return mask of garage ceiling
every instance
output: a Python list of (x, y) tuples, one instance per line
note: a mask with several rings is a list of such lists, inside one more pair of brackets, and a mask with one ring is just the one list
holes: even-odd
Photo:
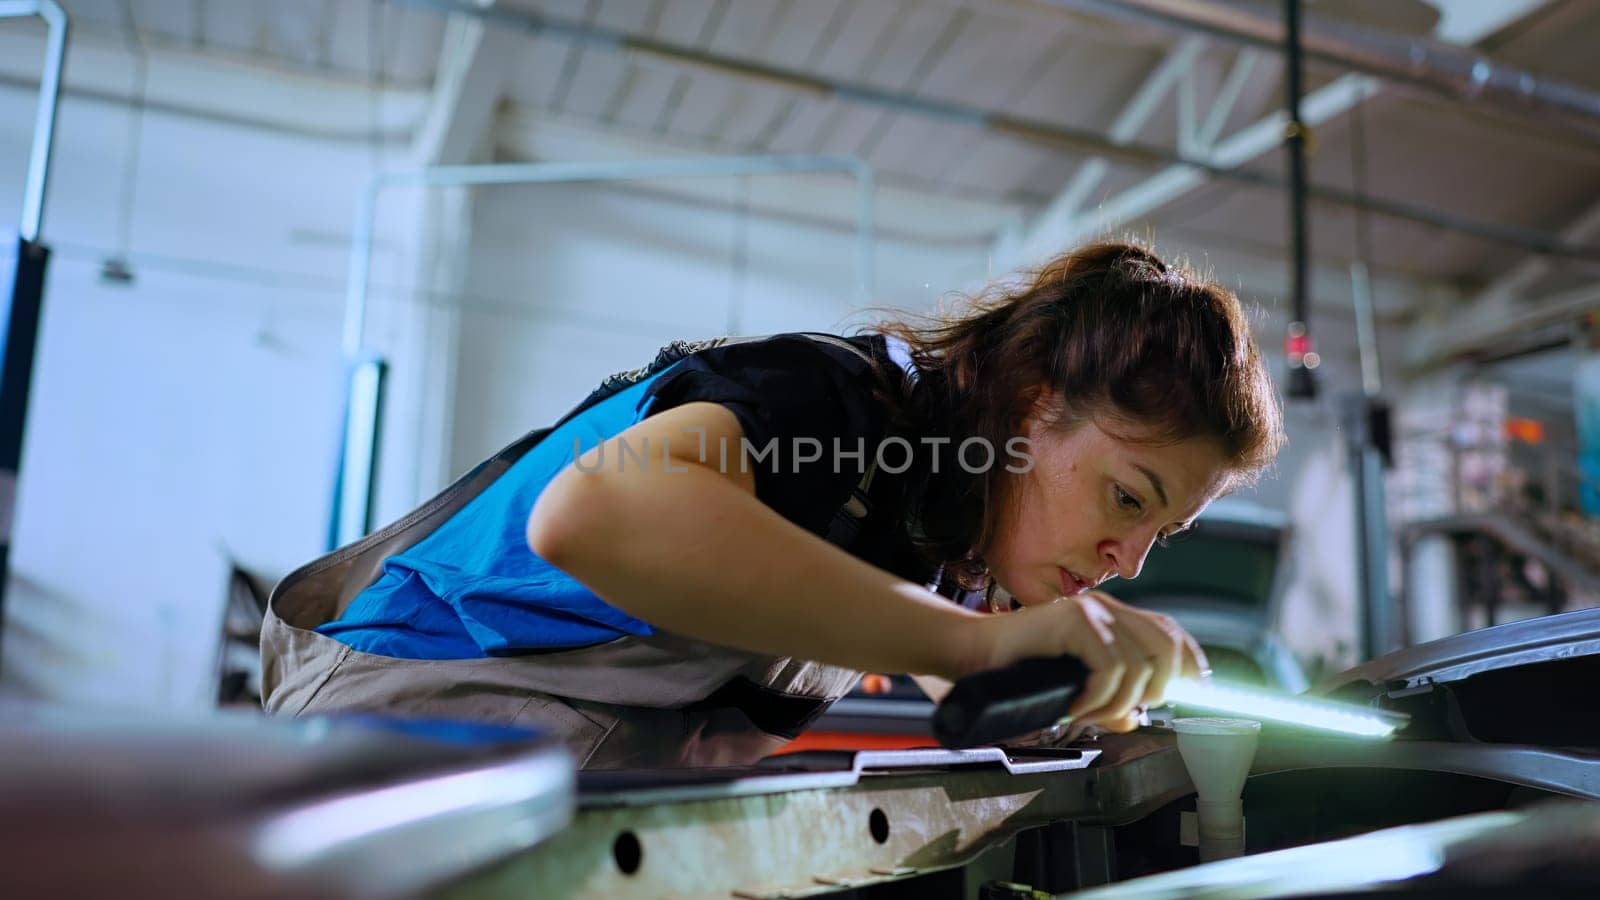
[[(1191, 43), (1195, 108), (1204, 117), (1233, 69), (1250, 66), (1235, 104), (1213, 124), (1223, 137), (1280, 107), (1281, 66), (1275, 55), (1129, 20), (1084, 14), (1066, 4), (1012, 0), (504, 0), (497, 7), (512, 14), (494, 24), (518, 34), (504, 90), (512, 118), (572, 123), (628, 139), (660, 140), (709, 153), (783, 152), (857, 155), (871, 162), (886, 183), (951, 196), (1043, 209), (1087, 162), (1081, 148), (1065, 149), (976, 124), (853, 100), (528, 30), (515, 13), (533, 12), (561, 22), (990, 113), (1109, 135), (1146, 79), (1185, 41)], [(1472, 104), (1387, 91), (1359, 106), (1366, 193), (1457, 216), (1555, 235), (1600, 203), (1600, 144), (1591, 135)], [(424, 3), (372, 0), (64, 0), (82, 30), (154, 47), (170, 45), (421, 90), (432, 84), (446, 34), (445, 15)], [(1493, 59), (1600, 91), (1600, 57), (1591, 51), (1600, 27), (1600, 4), (1575, 0), (1513, 4), (1520, 12), (1477, 43)], [(1285, 200), (1279, 191), (1214, 180), (1135, 222), (1140, 230), (1172, 227), (1270, 257), (1286, 252)], [(1527, 254), (1507, 245), (1385, 217), (1369, 216), (1371, 258), (1380, 269), (1473, 286), (1487, 283)], [(1317, 131), (1312, 177), (1320, 185), (1351, 190), (1356, 159), (1351, 115), (1336, 116)], [(1335, 264), (1356, 255), (1356, 218), (1347, 207), (1318, 203), (1312, 241), (1317, 256)], [(1130, 137), (1135, 144), (1176, 154), (1180, 139), (1178, 92), (1169, 90)], [(1158, 166), (1117, 163), (1084, 198), (1091, 206), (1145, 180)], [(1321, 0), (1308, 9), (1330, 15), (1371, 15), (1385, 5)], [(1432, 11), (1417, 2), (1392, 5), (1391, 23), (1430, 22)], [(1242, 170), (1275, 176), (1279, 154), (1269, 152)], [(1570, 261), (1552, 268), (1549, 283), (1594, 269)], [(1343, 74), (1318, 65), (1311, 70), (1312, 89)]]

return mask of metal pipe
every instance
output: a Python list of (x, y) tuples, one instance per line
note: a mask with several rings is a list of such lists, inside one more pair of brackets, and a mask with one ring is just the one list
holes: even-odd
[(46, 275), (50, 253), (40, 238), (69, 20), (63, 10), (51, 0), (28, 2), (0, 2), (0, 19), (38, 15), (48, 26), (47, 52), (39, 86), (39, 99), (16, 246), (16, 256), (0, 307), (0, 627), (4, 622), (4, 606), (20, 468)]
[(1376, 334), (1376, 315), (1369, 272), (1366, 263), (1357, 259), (1349, 265), (1360, 366), (1362, 374), (1363, 393), (1369, 398), (1375, 398), (1382, 393), (1382, 383), (1379, 350)]
[[(1376, 313), (1371, 280), (1367, 262), (1371, 257), (1370, 233), (1364, 214), (1354, 215), (1356, 258), (1349, 266), (1363, 388), (1367, 398), (1377, 398), (1382, 392), (1381, 358), (1376, 333)], [(1351, 117), (1351, 140), (1352, 190), (1364, 193), (1366, 189), (1366, 152), (1363, 110), (1356, 108)]]
[(1360, 605), (1361, 642), (1363, 659), (1372, 659), (1393, 650), (1397, 634), (1394, 612), (1395, 605), (1389, 582), (1389, 535), (1385, 489), (1385, 460), (1376, 430), (1387, 427), (1388, 408), (1380, 401), (1364, 394), (1351, 394), (1343, 398), (1346, 447), (1355, 515), (1356, 567)]
[[(1549, 122), (1581, 131), (1592, 137), (1600, 134), (1600, 93), (1574, 84), (1549, 79), (1496, 61), (1468, 48), (1326, 20), (1311, 21), (1303, 39), (1308, 59), (1376, 76), (1391, 82), (1460, 101), (1481, 103), (1521, 115), (1533, 114)], [(1046, 0), (1055, 6), (1158, 25), (1188, 33), (1197, 32), (1249, 46), (1276, 48), (1284, 43), (1284, 23), (1237, 7), (1186, 0)]]
[(42, 229), (44, 203), (51, 158), (69, 24), (67, 15), (54, 0), (23, 0), (23, 2), (0, 2), (0, 18), (11, 18), (37, 16), (44, 20), (48, 28), (46, 56), (39, 87), (39, 100), (35, 119), (33, 140), (25, 183), (19, 234), (25, 241), (38, 242)]
[(329, 548), (333, 549), (371, 532), (375, 509), (375, 488), (380, 460), (382, 425), (387, 364), (383, 359), (373, 358), (351, 365), (347, 373), (347, 388), (344, 430), (341, 439), (341, 460), (330, 521)]
[(1288, 118), (1285, 141), (1288, 158), (1288, 185), (1293, 262), (1293, 319), (1303, 324), (1307, 319), (1309, 235), (1307, 212), (1307, 174), (1305, 154), (1305, 126), (1301, 116), (1301, 99), (1304, 93), (1300, 19), (1300, 0), (1284, 0), (1285, 32), (1286, 111)]
[(839, 173), (853, 176), (858, 184), (857, 259), (857, 296), (863, 304), (871, 302), (874, 282), (874, 174), (869, 164), (852, 157), (773, 155), (757, 156), (603, 162), (570, 162), (437, 166), (417, 170), (386, 172), (374, 175), (358, 201), (348, 275), (342, 347), (347, 361), (361, 360), (374, 236), (376, 208), (381, 193), (394, 186), (457, 187), (492, 185), (629, 181), (660, 178), (687, 178)]
[(873, 86), (867, 83), (836, 80), (750, 60), (728, 57), (599, 26), (567, 22), (530, 10), (500, 6), (482, 7), (460, 0), (398, 0), (403, 4), (444, 14), (473, 16), (505, 26), (564, 40), (592, 49), (634, 56), (760, 82), (788, 91), (800, 91), (819, 99), (833, 99), (883, 107), (904, 113), (1007, 134), (1029, 141), (1132, 164), (1148, 165), (1184, 161), (1182, 157), (1163, 149), (1131, 144), (1118, 144), (1093, 131), (1033, 119), (1011, 116), (972, 106)]
[[(670, 63), (758, 81), (791, 91), (801, 91), (819, 98), (856, 102), (972, 127), (1059, 150), (1065, 150), (1127, 164), (1145, 166), (1183, 164), (1218, 179), (1282, 190), (1279, 180), (1139, 143), (1118, 143), (1097, 132), (849, 82), (837, 81), (761, 63), (733, 59), (597, 26), (568, 23), (528, 10), (497, 6), (485, 8), (458, 0), (397, 0), (403, 4), (440, 13), (467, 15), (611, 52), (640, 55)], [(1600, 261), (1600, 248), (1574, 244), (1549, 234), (1466, 219), (1452, 214), (1357, 195), (1337, 188), (1310, 186), (1310, 197), (1338, 205), (1461, 233), (1543, 255)]]

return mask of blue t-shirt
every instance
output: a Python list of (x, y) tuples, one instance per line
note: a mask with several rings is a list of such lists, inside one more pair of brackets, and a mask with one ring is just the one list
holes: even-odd
[[(413, 659), (461, 659), (587, 646), (629, 635), (651, 635), (652, 626), (608, 604), (569, 575), (531, 552), (524, 537), (528, 515), (544, 487), (577, 457), (654, 413), (696, 400), (721, 403), (738, 417), (744, 436), (758, 447), (776, 440), (780, 453), (767, 465), (753, 465), (757, 497), (791, 521), (821, 536), (859, 478), (859, 471), (834, 465), (829, 454), (816, 463), (796, 466), (788, 450), (796, 439), (811, 439), (831, 448), (835, 439), (852, 448), (859, 439), (872, 446), (885, 428), (886, 412), (873, 391), (873, 367), (847, 350), (794, 335), (703, 350), (593, 405), (562, 423), (431, 535), (386, 561), (379, 579), (354, 599), (342, 616), (316, 630), (366, 653)], [(882, 337), (851, 339), (883, 363), (894, 366)]]

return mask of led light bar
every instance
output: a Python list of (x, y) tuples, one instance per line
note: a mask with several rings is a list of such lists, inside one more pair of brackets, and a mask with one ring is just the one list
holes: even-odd
[(1402, 714), (1314, 698), (1277, 694), (1257, 689), (1219, 683), (1209, 679), (1178, 679), (1169, 684), (1165, 696), (1167, 702), (1222, 712), (1255, 719), (1267, 720), (1358, 736), (1380, 738), (1390, 737), (1409, 717)]

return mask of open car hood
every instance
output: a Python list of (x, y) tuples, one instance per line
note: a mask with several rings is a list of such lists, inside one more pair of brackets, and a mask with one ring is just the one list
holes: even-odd
[(1589, 609), (1480, 629), (1392, 653), (1346, 671), (1322, 683), (1316, 692), (1409, 713), (1413, 719), (1399, 736), (1410, 739), (1600, 750), (1600, 699), (1591, 688), (1600, 677), (1600, 609)]
[(1492, 671), (1600, 655), (1600, 609), (1589, 609), (1524, 620), (1466, 632), (1391, 653), (1332, 676), (1317, 687), (1319, 693), (1349, 693), (1352, 686), (1361, 684), (1390, 689), (1415, 687), (1427, 683), (1445, 683), (1458, 681)]

